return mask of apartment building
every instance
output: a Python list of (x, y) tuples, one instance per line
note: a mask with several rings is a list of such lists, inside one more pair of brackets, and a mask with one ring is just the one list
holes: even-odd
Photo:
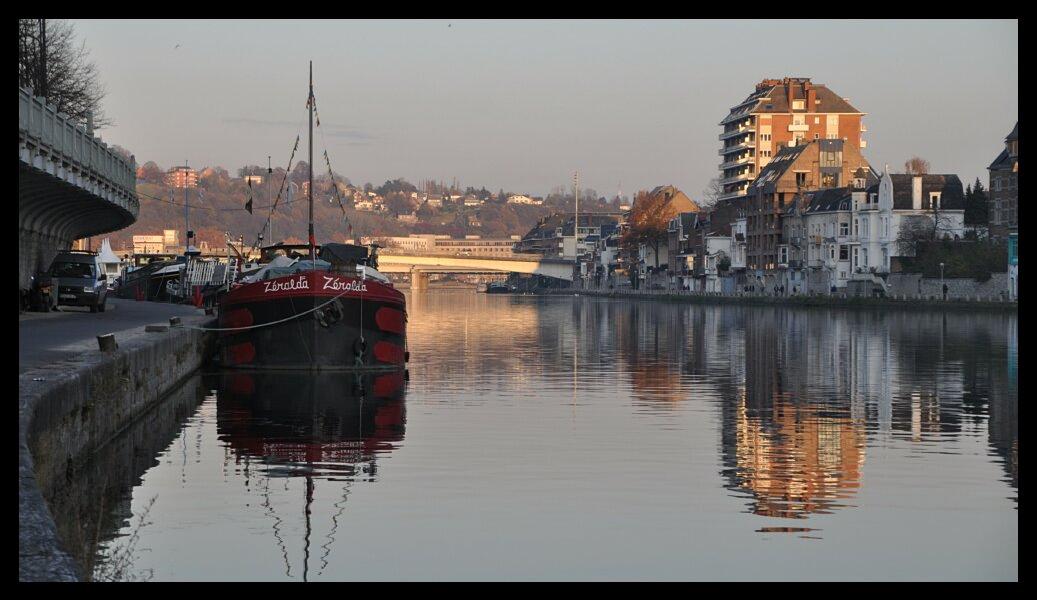
[(720, 180), (723, 189), (720, 199), (742, 198), (748, 193), (748, 187), (783, 147), (797, 145), (802, 142), (822, 139), (839, 140), (859, 151), (867, 146), (861, 135), (867, 130), (862, 121), (865, 114), (852, 106), (847, 98), (840, 97), (824, 85), (814, 83), (808, 78), (786, 77), (782, 79), (765, 79), (756, 85), (756, 90), (740, 103), (731, 108), (726, 118), (721, 121)]
[(183, 189), (184, 188), (193, 188), (197, 187), (198, 179), (197, 171), (186, 166), (171, 167), (167, 172), (164, 179), (167, 186)]
[(1016, 232), (1018, 227), (1018, 150), (1018, 122), (1005, 140), (1005, 147), (989, 167), (989, 223), (991, 235), (1003, 238), (1012, 232)]
[(862, 188), (877, 182), (878, 178), (862, 155), (858, 146), (840, 139), (817, 139), (782, 148), (760, 173), (749, 188), (745, 203), (745, 215), (747, 219), (747, 267), (758, 271), (775, 269), (779, 263), (778, 248), (782, 239), (782, 220), (796, 195), (819, 189), (844, 187), (853, 184)]

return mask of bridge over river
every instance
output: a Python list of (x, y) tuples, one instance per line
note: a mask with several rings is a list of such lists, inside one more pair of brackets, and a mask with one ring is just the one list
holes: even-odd
[(480, 274), (511, 273), (532, 274), (572, 281), (574, 273), (575, 262), (570, 260), (547, 258), (532, 255), (528, 257), (490, 257), (402, 253), (383, 250), (378, 256), (378, 270), (387, 273), (411, 273), (412, 288), (420, 289), (427, 286), (429, 275), (449, 273)]
[(46, 269), (57, 252), (69, 248), (74, 240), (126, 228), (136, 220), (140, 208), (135, 189), (135, 162), (133, 157), (124, 157), (41, 98), (34, 96), (31, 89), (19, 87), (19, 249), (19, 287), (26, 290), (35, 271)]

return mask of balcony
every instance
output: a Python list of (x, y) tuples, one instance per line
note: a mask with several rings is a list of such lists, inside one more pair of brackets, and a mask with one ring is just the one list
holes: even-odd
[(743, 197), (747, 196), (745, 187), (742, 189), (724, 193), (718, 196), (718, 200), (725, 200)]
[(787, 130), (791, 132), (806, 132), (809, 130), (809, 126), (806, 124), (794, 124), (789, 124)]
[(740, 174), (730, 177), (725, 178), (720, 180), (720, 185), (725, 185), (741, 181), (747, 181), (753, 178), (755, 176), (749, 172), (745, 172)]
[(739, 158), (722, 163), (718, 166), (720, 170), (724, 170), (735, 167), (747, 164), (753, 163), (756, 157), (752, 156), (744, 156), (746, 157)]
[(748, 126), (742, 126), (732, 130), (724, 132), (718, 136), (719, 141), (723, 141), (728, 139), (755, 132), (755, 127), (750, 125)]
[(746, 140), (739, 144), (725, 147), (719, 150), (718, 154), (722, 156), (735, 152), (741, 151), (746, 149), (755, 148), (755, 140)]

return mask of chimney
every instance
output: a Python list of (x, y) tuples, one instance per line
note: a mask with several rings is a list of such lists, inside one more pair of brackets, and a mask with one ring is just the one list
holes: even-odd
[(804, 84), (804, 89), (806, 90), (807, 106), (807, 110), (812, 112), (815, 110), (816, 102), (816, 90), (809, 80)]
[(922, 207), (922, 183), (923, 175), (914, 175), (912, 182), (912, 208), (919, 211)]

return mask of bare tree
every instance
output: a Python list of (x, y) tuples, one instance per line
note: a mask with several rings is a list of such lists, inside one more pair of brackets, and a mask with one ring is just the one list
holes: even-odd
[(917, 156), (913, 156), (905, 162), (904, 166), (906, 174), (919, 175), (924, 175), (929, 173), (930, 167), (930, 163), (926, 160)]
[(713, 207), (719, 200), (720, 195), (723, 193), (723, 187), (720, 183), (720, 177), (715, 177), (710, 180), (708, 185), (702, 192), (701, 200), (699, 204), (701, 208), (707, 211)]
[(93, 128), (102, 128), (114, 124), (103, 112), (102, 101), (106, 92), (100, 80), (96, 64), (90, 60), (85, 41), (76, 46), (74, 27), (63, 21), (40, 19), (19, 19), (19, 85), (32, 88), (36, 94), (43, 96), (60, 111), (83, 124), (92, 123)]

